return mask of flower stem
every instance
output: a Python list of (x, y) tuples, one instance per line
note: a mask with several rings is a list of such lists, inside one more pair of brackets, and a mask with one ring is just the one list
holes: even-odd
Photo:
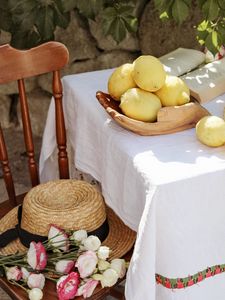
[(15, 281), (9, 280), (7, 281), (11, 284), (19, 287), (28, 293), (29, 290), (27, 289), (23, 286), (17, 282)]

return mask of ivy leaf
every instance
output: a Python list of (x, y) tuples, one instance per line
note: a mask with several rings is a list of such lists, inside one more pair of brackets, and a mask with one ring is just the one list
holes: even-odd
[(180, 0), (175, 0), (173, 5), (172, 8), (172, 15), (176, 21), (180, 24), (188, 17), (189, 11), (189, 6), (184, 1)]
[(219, 7), (217, 1), (213, 0), (209, 0), (205, 1), (205, 2), (202, 7), (202, 11), (207, 20), (212, 20), (212, 21), (216, 19), (218, 16), (219, 11)]

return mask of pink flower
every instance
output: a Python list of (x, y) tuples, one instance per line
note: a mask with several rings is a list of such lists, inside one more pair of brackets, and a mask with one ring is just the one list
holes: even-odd
[(6, 276), (8, 280), (10, 280), (19, 281), (22, 277), (22, 273), (20, 269), (16, 266), (12, 267), (11, 267), (7, 269)]
[(37, 242), (31, 242), (27, 254), (27, 261), (30, 266), (35, 270), (42, 270), (46, 267), (47, 261), (47, 256), (45, 247), (43, 246), (41, 242), (35, 243)]
[(48, 235), (48, 239), (54, 248), (60, 249), (60, 250), (64, 251), (68, 251), (69, 247), (69, 240), (68, 236), (65, 232), (65, 231), (55, 225), (51, 225), (50, 228)]
[(75, 296), (77, 292), (79, 283), (80, 282), (79, 278), (79, 274), (76, 272), (72, 272), (68, 275), (62, 276), (58, 281), (56, 286), (57, 290), (57, 295), (58, 293), (59, 300), (66, 300), (73, 299)]
[(99, 281), (92, 279), (88, 279), (85, 284), (81, 285), (78, 289), (76, 296), (84, 296), (82, 297), (86, 298), (90, 297), (93, 293), (94, 290), (98, 284)]
[(35, 288), (41, 289), (41, 291), (44, 287), (45, 283), (45, 277), (42, 273), (38, 274), (33, 273), (29, 275), (27, 282), (28, 287), (32, 289)]
[(71, 260), (61, 260), (57, 262), (55, 266), (56, 271), (61, 273), (68, 274), (70, 273), (74, 266), (75, 262)]
[(89, 276), (93, 273), (96, 268), (96, 267), (98, 260), (96, 253), (93, 251), (86, 251), (78, 257), (78, 258), (75, 265), (77, 267), (81, 278), (85, 278)]

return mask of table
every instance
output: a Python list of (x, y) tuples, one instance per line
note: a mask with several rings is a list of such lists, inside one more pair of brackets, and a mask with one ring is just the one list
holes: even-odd
[[(225, 146), (217, 148), (210, 148), (201, 144), (195, 136), (195, 128), (168, 135), (142, 137), (122, 128), (111, 119), (94, 97), (97, 90), (107, 91), (107, 81), (112, 69), (66, 76), (63, 78), (64, 96), (64, 107), (68, 140), (72, 148), (74, 161), (78, 169), (90, 174), (101, 183), (102, 192), (108, 205), (112, 207), (125, 223), (137, 232), (137, 239), (131, 263), (128, 271), (126, 283), (126, 300), (202, 300), (224, 300), (225, 286), (225, 273), (222, 265), (225, 261)], [(41, 181), (57, 178), (57, 166), (54, 158), (56, 149), (54, 123), (54, 106), (53, 101), (50, 106), (44, 134), (40, 160), (40, 173)], [(155, 273), (170, 278), (184, 278), (197, 273), (193, 280), (200, 282), (194, 285), (191, 276), (186, 283), (193, 286), (178, 289), (183, 284), (179, 280), (176, 287), (170, 288), (171, 282), (165, 281), (164, 286), (156, 283)], [(211, 113), (222, 117), (225, 104), (225, 94), (204, 105)], [(213, 266), (218, 266), (208, 270), (207, 276), (206, 269)], [(203, 275), (209, 277), (201, 281)], [(221, 273), (215, 276), (210, 276), (215, 273)]]

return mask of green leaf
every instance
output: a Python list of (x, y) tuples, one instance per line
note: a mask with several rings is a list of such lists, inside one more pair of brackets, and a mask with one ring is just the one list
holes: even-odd
[(172, 8), (172, 15), (176, 21), (180, 24), (188, 17), (189, 11), (189, 6), (184, 1), (180, 0), (175, 0), (173, 5)]
[(62, 4), (63, 11), (65, 12), (69, 12), (73, 10), (73, 9), (77, 7), (78, 0), (61, 0)]
[(112, 22), (111, 26), (111, 30), (110, 31), (112, 36), (117, 43), (121, 42), (126, 36), (126, 28), (124, 23), (121, 18), (117, 18)]
[(110, 7), (105, 9), (104, 10), (102, 14), (103, 18), (105, 19), (109, 18), (113, 18), (117, 16), (117, 12), (115, 8), (114, 7)]
[(218, 48), (214, 46), (213, 41), (213, 34), (214, 33), (210, 32), (207, 37), (205, 41), (205, 44), (209, 51), (211, 51), (214, 55), (218, 52)]
[(189, 9), (192, 3), (192, 0), (183, 0), (183, 1), (188, 5)]
[(221, 8), (219, 9), (225, 10), (225, 1), (223, 0), (217, 0), (218, 4), (218, 6)]
[(198, 0), (198, 4), (201, 9), (202, 7), (205, 3), (207, 1), (203, 0)]
[(161, 11), (164, 5), (164, 0), (154, 0), (154, 5), (156, 9)]
[(106, 35), (110, 35), (114, 38), (117, 43), (121, 42), (126, 36), (127, 32), (135, 32), (137, 31), (138, 21), (136, 17), (131, 14), (132, 11), (133, 13), (133, 7), (129, 5), (124, 5), (118, 4), (115, 8), (115, 6), (104, 9), (101, 15), (102, 19), (102, 25), (103, 33)]
[(54, 39), (54, 32), (55, 28), (54, 21), (54, 12), (52, 7), (48, 6), (47, 6), (39, 9), (39, 16), (37, 20), (36, 21), (36, 25), (41, 37), (43, 41), (46, 41)]
[(41, 38), (37, 31), (34, 28), (33, 30), (25, 32), (26, 31), (20, 31), (16, 30), (13, 32), (12, 33), (12, 37), (11, 42), (10, 44), (14, 47), (18, 49), (28, 49), (33, 47), (41, 43)]
[(127, 5), (123, 5), (119, 4), (121, 5), (117, 5), (117, 7), (115, 7), (116, 13), (117, 11), (117, 15), (127, 16), (132, 15), (132, 14), (134, 10), (134, 6)]
[(70, 20), (70, 16), (69, 12), (65, 13), (63, 10), (63, 6), (62, 5), (61, 0), (57, 0), (53, 3), (54, 17), (54, 25), (56, 25), (65, 29), (69, 24)]
[(209, 33), (208, 31), (199, 31), (197, 34), (197, 39), (200, 45), (204, 45), (205, 43), (205, 41)]
[(216, 31), (212, 31), (212, 43), (215, 48), (219, 50), (218, 43), (218, 35)]
[(164, 12), (160, 14), (159, 18), (163, 21), (170, 19), (169, 18), (168, 14), (165, 10)]
[(137, 18), (136, 18), (132, 16), (128, 16), (124, 18), (123, 17), (124, 23), (125, 25), (127, 30), (129, 31), (127, 32), (137, 32), (138, 26), (138, 22)]
[(217, 47), (219, 50), (221, 46), (224, 45), (225, 45), (225, 24), (224, 20), (220, 20), (222, 21), (218, 22), (217, 26), (214, 31), (216, 31), (217, 35)]
[(6, 31), (9, 31), (11, 27), (12, 23), (12, 16), (9, 9), (8, 4), (8, 0), (1, 0), (0, 3), (0, 29), (2, 29)]
[(22, 19), (22, 15), (27, 13), (35, 8), (39, 9), (38, 8), (38, 3), (36, 1), (28, 0), (19, 0), (17, 1), (13, 0), (9, 0), (9, 8), (13, 16), (14, 16), (18, 17), (20, 14)]
[(80, 13), (86, 17), (87, 18), (94, 19), (97, 14), (103, 9), (103, 0), (88, 0), (84, 1), (80, 1), (76, 3), (78, 4), (76, 5)]
[(200, 31), (206, 31), (209, 25), (209, 22), (205, 20), (204, 20), (198, 25), (197, 30)]
[(219, 11), (219, 7), (217, 1), (213, 0), (209, 0), (205, 1), (205, 2), (202, 7), (202, 11), (207, 20), (212, 20), (212, 21), (216, 19), (218, 16)]

